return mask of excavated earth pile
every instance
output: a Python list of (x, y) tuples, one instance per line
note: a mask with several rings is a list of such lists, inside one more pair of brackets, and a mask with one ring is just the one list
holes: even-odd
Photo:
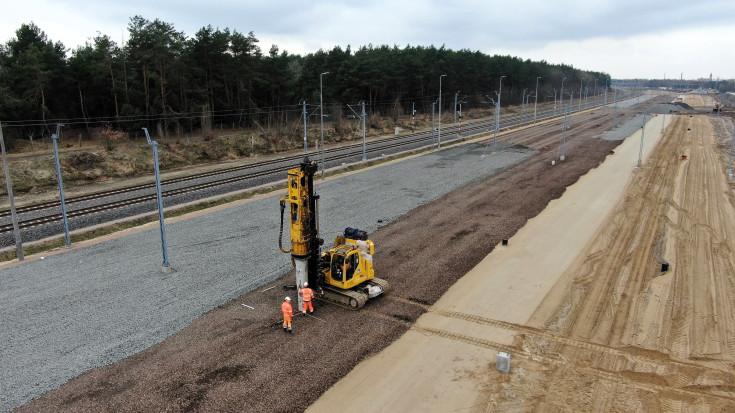
[[(552, 166), (558, 150), (544, 150), (552, 143), (528, 144), (542, 150), (527, 160), (485, 180), (472, 183), (416, 210), (370, 235), (376, 246), (376, 275), (391, 282), (391, 294), (369, 302), (364, 309), (354, 312), (318, 302), (315, 317), (298, 316), (294, 319), (294, 335), (285, 334), (281, 329), (279, 307), (284, 295), (280, 285), (293, 283), (291, 274), (206, 314), (186, 328), (163, 342), (118, 363), (89, 371), (17, 410), (22, 412), (41, 411), (254, 411), (302, 411), (363, 359), (379, 352), (406, 331), (416, 319), (454, 283), (481, 260), (504, 238), (508, 238), (588, 171), (601, 163), (619, 142), (594, 138), (595, 131), (613, 127), (610, 120), (600, 120), (588, 127), (572, 128), (567, 134), (566, 161)], [(546, 140), (558, 142), (558, 136)]]

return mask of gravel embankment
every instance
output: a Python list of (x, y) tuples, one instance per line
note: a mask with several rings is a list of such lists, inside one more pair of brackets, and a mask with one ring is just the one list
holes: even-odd
[[(282, 275), (290, 269), (290, 259), (277, 248), (279, 213), (278, 194), (166, 226), (169, 256), (174, 272), (161, 272), (161, 248), (158, 228), (123, 236), (101, 243), (26, 262), (0, 271), (0, 334), (3, 338), (0, 348), (0, 411), (8, 411), (92, 368), (112, 363), (145, 349), (184, 328), (202, 314)], [(472, 144), (444, 150), (318, 183), (316, 187), (321, 197), (321, 231), (326, 243), (346, 226), (354, 226), (371, 232), (418, 206), (431, 202), (468, 183), (491, 175), (532, 155), (532, 150), (505, 147), (498, 155), (482, 157), (484, 146)]]

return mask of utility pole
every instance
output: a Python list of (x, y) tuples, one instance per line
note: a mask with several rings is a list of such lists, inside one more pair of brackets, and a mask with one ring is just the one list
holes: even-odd
[(457, 113), (458, 99), (458, 95), (460, 92), (461, 91), (457, 91), (455, 94), (454, 99), (454, 122), (456, 127), (457, 121)]
[(614, 95), (613, 94), (614, 106), (614, 127), (617, 128), (617, 111), (618, 113), (617, 107), (618, 109), (616, 93), (618, 91), (615, 89), (613, 89)]
[(534, 113), (534, 118), (533, 122), (536, 123), (537, 119), (537, 111), (538, 91), (538, 85), (540, 77), (541, 76), (537, 77), (536, 86), (535, 98)]
[(160, 177), (158, 151), (157, 142), (151, 140), (147, 128), (141, 128), (144, 130), (148, 143), (153, 147), (154, 169), (156, 185), (156, 189), (159, 219), (162, 247), (163, 261), (162, 266), (167, 269), (170, 265), (168, 257), (167, 248), (165, 228), (161, 186)]
[(563, 98), (563, 84), (566, 77), (563, 77), (561, 84), (560, 92), (559, 96), (560, 108), (563, 112), (564, 109)]
[(522, 112), (521, 114), (524, 124), (526, 119), (525, 114), (526, 116), (525, 105), (525, 91), (528, 89), (523, 89), (522, 94)]
[[(497, 117), (497, 102), (492, 98), (488, 95), (485, 95), (490, 101), (494, 106), (495, 110), (494, 111), (494, 129), (497, 122), (495, 120)], [(489, 140), (485, 147), (482, 155), (483, 159), (485, 157), (485, 153), (489, 144)], [(487, 133), (491, 130), (488, 128)], [(496, 95), (498, 94), (497, 90), (496, 92), (495, 90)]]
[(444, 74), (440, 75), (439, 103), (439, 110), (438, 131), (438, 141), (437, 147), (440, 148), (441, 142), (441, 130), (442, 110), (442, 105), (441, 107), (442, 99), (442, 78), (448, 75)]
[(733, 135), (731, 144), (730, 155), (729, 153), (728, 173), (729, 181), (732, 182), (733, 180), (733, 157), (735, 146), (735, 130), (733, 130)]
[(664, 132), (665, 120), (665, 115), (667, 114), (663, 113), (662, 123), (661, 132), (662, 133)]
[(363, 136), (362, 161), (366, 161), (367, 160), (366, 153), (366, 115), (365, 106), (365, 102), (364, 100), (360, 103), (362, 103), (362, 120)]
[(435, 115), (436, 101), (435, 101), (433, 102), (432, 103), (432, 118), (431, 116), (432, 122), (432, 134), (431, 132), (432, 140), (432, 149), (434, 146), (435, 138), (434, 140), (435, 134), (435, 130), (436, 132), (435, 125)]
[(59, 137), (62, 124), (57, 124), (57, 128), (56, 133), (52, 135), (52, 139), (53, 143), (57, 176), (58, 185), (60, 193), (60, 204), (61, 208), (63, 225), (65, 234), (65, 238), (66, 246), (69, 247), (71, 246), (68, 223), (63, 187), (62, 177), (61, 173), (60, 166), (57, 141)]
[(365, 117), (366, 119), (365, 105), (364, 101), (361, 101), (362, 111), (359, 115), (348, 103), (347, 105), (350, 110), (357, 116), (361, 118), (362, 124), (363, 134), (362, 157), (362, 161), (366, 161), (366, 130)]
[(495, 120), (495, 124), (493, 142), (493, 146), (492, 153), (495, 154), (497, 153), (497, 146), (496, 142), (497, 134), (499, 126), (499, 116), (501, 99), (502, 89), (502, 79), (507, 76), (504, 75), (500, 77), (499, 87), (499, 91), (497, 94), (498, 101), (496, 107)]
[(583, 78), (580, 78), (580, 83), (579, 106), (578, 110), (581, 110), (582, 98), (582, 86)]
[(497, 103), (495, 109), (494, 131), (493, 146), (493, 154), (498, 152), (497, 151), (496, 140), (497, 134), (499, 127), (499, 123), (500, 101), (500, 93), (497, 93), (498, 102)]
[(571, 117), (573, 113), (573, 91), (571, 91), (570, 94), (569, 114), (569, 128), (571, 128)]
[(570, 109), (568, 109), (564, 111), (564, 115), (563, 130), (561, 146), (560, 151), (561, 153), (559, 158), (561, 162), (565, 160), (565, 142), (566, 138), (567, 122), (567, 117), (569, 110)]
[(322, 170), (321, 177), (324, 178), (325, 168), (324, 162), (325, 162), (324, 137), (323, 129), (324, 131), (323, 121), (324, 117), (323, 112), (323, 84), (322, 79), (323, 75), (330, 73), (328, 72), (324, 72), (320, 74), (320, 124), (321, 140), (320, 147), (321, 145)]
[(463, 103), (458, 101), (459, 97), (459, 92), (461, 92), (461, 90), (458, 90), (457, 93), (454, 94), (454, 126), (457, 126), (457, 107), (458, 103), (460, 105)]
[(643, 148), (644, 136), (646, 120), (646, 111), (644, 108), (643, 121), (641, 129), (641, 137), (639, 155), (637, 166), (640, 167), (642, 166), (642, 154)]
[(0, 126), (0, 150), (2, 151), (2, 155), (7, 191), (9, 199), (13, 229), (16, 247), (16, 253), (19, 261), (24, 261), (24, 256), (21, 235), (20, 233), (12, 188), (12, 183), (9, 171), (9, 167), (5, 149), (4, 138), (1, 125)]
[(306, 100), (303, 100), (303, 108), (304, 128), (304, 133), (303, 137), (304, 143), (304, 155), (308, 154), (307, 143), (307, 119), (306, 104)]
[(593, 100), (595, 96), (598, 95), (597, 84), (597, 78), (593, 79), (595, 80), (593, 92)]

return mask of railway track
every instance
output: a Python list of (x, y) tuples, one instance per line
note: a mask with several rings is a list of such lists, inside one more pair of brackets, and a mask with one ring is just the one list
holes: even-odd
[[(162, 180), (162, 196), (169, 201), (178, 196), (215, 191), (230, 185), (237, 185), (241, 188), (253, 187), (252, 182), (275, 182), (282, 178), (282, 174), (303, 158), (305, 154), (296, 154), (280, 158), (231, 167), (193, 175)], [(66, 198), (67, 218), (79, 218), (135, 206), (139, 208), (146, 203), (150, 204), (149, 212), (155, 211), (155, 183), (151, 182), (113, 190)], [(437, 136), (429, 131), (375, 140), (368, 142), (365, 152), (369, 160), (385, 155), (437, 145)], [(17, 208), (19, 229), (28, 230), (35, 227), (48, 227), (62, 220), (59, 201), (49, 201)], [(441, 140), (444, 144), (493, 131), (493, 120), (483, 120), (464, 124), (460, 135), (456, 126), (447, 126)], [(323, 162), (326, 168), (342, 164), (359, 162), (362, 158), (362, 147), (358, 143), (344, 147), (325, 149)], [(1, 247), (11, 246), (13, 226), (10, 220), (10, 210), (0, 211), (0, 229)], [(500, 118), (499, 130), (526, 124), (531, 125), (531, 115), (515, 114)], [(556, 110), (551, 108), (538, 111), (538, 121), (555, 117)], [(512, 136), (506, 136), (497, 141), (519, 144), (525, 143)], [(322, 161), (320, 152), (314, 151), (307, 153), (311, 158)], [(584, 110), (600, 106), (602, 102), (597, 100), (582, 108)], [(553, 125), (535, 125), (543, 136), (545, 129)], [(59, 228), (50, 235), (63, 234), (63, 228)], [(23, 239), (27, 241), (28, 237), (24, 234)]]
[[(230, 173), (235, 173), (263, 167), (269, 167), (281, 163), (298, 162), (303, 158), (303, 154), (288, 156), (274, 160), (264, 161), (206, 172), (194, 175), (162, 180), (162, 186), (190, 182), (209, 177), (215, 177)], [(155, 188), (155, 183), (151, 182), (103, 192), (93, 193), (64, 199), (66, 205), (117, 195)], [(424, 133), (415, 133), (401, 137), (401, 142), (396, 143), (396, 138), (386, 138), (371, 142), (371, 148), (366, 150), (367, 153), (372, 153), (401, 146), (425, 141)], [(60, 207), (60, 201), (48, 201), (15, 209), (18, 214)], [(468, 133), (482, 129), (491, 122), (480, 122), (467, 129)], [(345, 148), (330, 148), (324, 152), (329, 154), (343, 152)], [(0, 211), (0, 219), (10, 216), (10, 210)], [(312, 159), (316, 159), (320, 156), (318, 152), (314, 151), (309, 153)], [(341, 156), (330, 156), (326, 161), (338, 160)], [(248, 173), (246, 177), (258, 176), (258, 173)], [(282, 172), (281, 168), (275, 168), (273, 172)], [(356, 155), (358, 151), (351, 151), (349, 155)], [(195, 185), (191, 187), (196, 189), (200, 185)], [(406, 141), (406, 137), (415, 137)]]

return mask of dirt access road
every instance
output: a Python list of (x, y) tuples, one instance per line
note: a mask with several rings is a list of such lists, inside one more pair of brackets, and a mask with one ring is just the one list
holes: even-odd
[[(648, 161), (636, 174), (629, 175), (638, 153), (638, 139), (628, 139), (604, 165), (583, 178), (510, 239), (510, 246), (497, 248), (444, 295), (398, 342), (361, 364), (317, 401), (309, 410), (372, 411), (394, 410), (401, 411), (735, 411), (735, 309), (735, 200), (718, 150), (710, 117), (676, 116)], [(505, 374), (494, 371), (495, 354), (500, 349), (512, 353), (512, 372)], [(660, 128), (660, 117), (646, 127), (650, 143), (652, 129)], [(591, 210), (611, 210), (604, 221)], [(606, 204), (620, 192), (624, 195), (611, 205)], [(671, 264), (668, 272), (661, 271), (663, 261)]]
[[(25, 411), (302, 411), (362, 360), (378, 353), (408, 330), (447, 289), (474, 267), (504, 238), (510, 237), (588, 171), (598, 166), (619, 143), (592, 138), (603, 131), (612, 129), (613, 117), (596, 112), (583, 114), (587, 122), (577, 122), (567, 135), (567, 161), (551, 167), (551, 160), (556, 158), (560, 127), (559, 121), (550, 123), (546, 134), (523, 141), (525, 145), (541, 149), (540, 153), (499, 174), (466, 186), (433, 203), (420, 207), (370, 236), (376, 244), (376, 271), (391, 282), (393, 289), (389, 295), (370, 303), (360, 312), (352, 312), (326, 305), (319, 306), (315, 318), (296, 317), (294, 336), (285, 335), (280, 328), (278, 309), (283, 296), (279, 286), (292, 282), (291, 274), (205, 315), (185, 329), (161, 343), (118, 363), (89, 371), (19, 409)], [(530, 130), (521, 130), (499, 137), (501, 142), (507, 137), (538, 135)], [(618, 122), (632, 114), (622, 110), (618, 112)], [(268, 311), (251, 311), (242, 307), (243, 303)], [(417, 388), (417, 394), (427, 393)]]
[[(677, 117), (646, 167), (632, 181), (619, 205), (593, 243), (589, 244), (577, 265), (570, 270), (565, 296), (551, 317), (541, 325), (558, 336), (597, 346), (597, 349), (559, 343), (540, 344), (539, 348), (568, 361), (547, 375), (550, 392), (539, 402), (540, 406), (576, 405), (580, 409), (612, 407), (628, 410), (655, 411), (735, 411), (735, 252), (735, 200), (715, 143), (712, 122), (707, 116)], [(557, 390), (584, 384), (587, 389), (576, 397), (562, 396)], [(661, 272), (661, 262), (670, 263), (671, 271)], [(545, 314), (535, 314), (539, 321)]]

